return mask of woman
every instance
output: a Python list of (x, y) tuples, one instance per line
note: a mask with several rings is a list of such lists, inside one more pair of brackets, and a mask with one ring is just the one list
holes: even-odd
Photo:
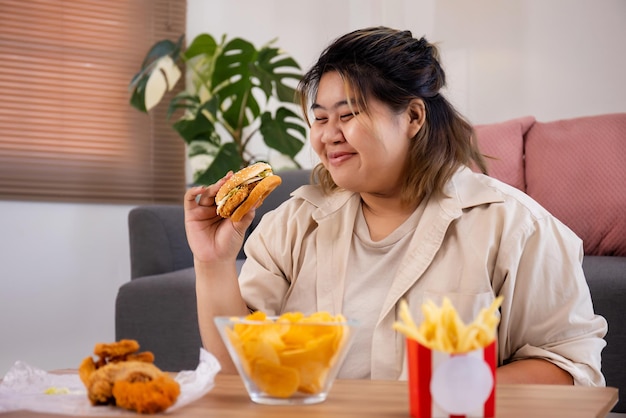
[(466, 321), (501, 294), (503, 299), (498, 337), (498, 380), (502, 383), (546, 383), (604, 385), (599, 363), (607, 327), (605, 319), (595, 315), (581, 265), (582, 243), (571, 231), (523, 193), (485, 175), (472, 172), (469, 167), (477, 167), (485, 173), (485, 162), (473, 141), (473, 129), (440, 93), (446, 82), (436, 48), (424, 39), (414, 39), (410, 32), (380, 27), (354, 31), (334, 41), (299, 83), (303, 109), (310, 121), (310, 143), (322, 162), (314, 169), (315, 185), (302, 187), (278, 209), (267, 214), (246, 243), (247, 260), (238, 279), (234, 262), (254, 213), (250, 213), (238, 224), (216, 216), (214, 197), (223, 180), (207, 188), (191, 188), (185, 198), (187, 234), (195, 259), (199, 323), (204, 346), (218, 357), (226, 370), (234, 370), (211, 319), (217, 315), (244, 315), (256, 309), (273, 315), (288, 311), (314, 312), (324, 310), (357, 319), (361, 325), (339, 378), (403, 379), (406, 372), (403, 337), (392, 330), (400, 300), (405, 298), (416, 314), (427, 299), (449, 298)]

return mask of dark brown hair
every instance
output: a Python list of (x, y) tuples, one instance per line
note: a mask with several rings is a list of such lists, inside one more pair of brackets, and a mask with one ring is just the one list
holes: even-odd
[[(356, 102), (362, 104), (360, 111), (367, 111), (367, 98), (374, 98), (388, 105), (393, 111), (400, 112), (405, 110), (413, 98), (423, 99), (425, 106), (425, 123), (411, 142), (405, 168), (406, 175), (402, 190), (402, 200), (407, 203), (413, 203), (443, 190), (445, 184), (461, 165), (475, 166), (486, 173), (485, 162), (475, 142), (473, 128), (440, 93), (445, 84), (445, 74), (440, 64), (438, 49), (423, 37), (419, 39), (414, 38), (410, 31), (401, 31), (383, 27), (374, 27), (355, 31), (340, 37), (324, 50), (317, 62), (303, 77), (298, 86), (302, 109), (308, 120), (309, 104), (314, 101), (322, 74), (335, 70), (347, 84), (348, 90), (355, 95)], [(319, 163), (313, 172), (314, 179), (328, 192), (337, 188), (329, 172)]]

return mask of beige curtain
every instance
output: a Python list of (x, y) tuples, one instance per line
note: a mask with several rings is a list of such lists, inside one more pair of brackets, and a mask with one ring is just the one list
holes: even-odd
[(0, 142), (0, 199), (56, 201), (127, 203), (170, 202), (181, 203), (185, 185), (185, 155), (184, 142), (171, 127), (171, 121), (166, 121), (167, 99), (148, 116), (129, 106), (129, 81), (138, 70), (148, 50), (156, 41), (167, 38), (175, 41), (185, 32), (186, 0), (1, 0), (0, 5)]

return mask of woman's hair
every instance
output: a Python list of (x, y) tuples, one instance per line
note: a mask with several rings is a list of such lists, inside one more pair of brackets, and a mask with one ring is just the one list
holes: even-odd
[[(303, 112), (308, 122), (309, 103), (314, 102), (322, 75), (335, 70), (343, 79), (349, 92), (354, 95), (355, 103), (364, 108), (357, 110), (367, 112), (367, 98), (374, 98), (389, 106), (395, 113), (406, 110), (412, 99), (421, 98), (425, 105), (425, 123), (411, 142), (404, 171), (406, 175), (401, 194), (402, 200), (407, 203), (413, 203), (442, 191), (445, 184), (461, 165), (475, 166), (486, 174), (485, 162), (475, 142), (473, 128), (440, 93), (445, 84), (445, 74), (440, 65), (438, 49), (424, 38), (414, 39), (410, 31), (401, 31), (383, 27), (374, 27), (355, 31), (340, 37), (324, 50), (317, 62), (303, 77), (298, 86)], [(313, 170), (313, 178), (328, 192), (337, 188), (329, 172), (319, 163)]]

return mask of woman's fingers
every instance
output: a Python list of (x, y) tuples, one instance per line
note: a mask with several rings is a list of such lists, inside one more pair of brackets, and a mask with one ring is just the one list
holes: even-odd
[(232, 170), (217, 182), (209, 186), (195, 186), (187, 190), (184, 200), (185, 208), (190, 209), (197, 206), (211, 207), (215, 205), (215, 197), (219, 189), (226, 181), (226, 180), (232, 176)]
[(200, 206), (209, 207), (215, 205), (215, 194), (211, 195), (205, 187), (201, 192), (200, 194), (196, 195), (195, 199), (196, 203)]
[(185, 209), (191, 209), (198, 206), (201, 200), (207, 189), (205, 186), (196, 186), (191, 188), (186, 191), (184, 199), (184, 203)]

